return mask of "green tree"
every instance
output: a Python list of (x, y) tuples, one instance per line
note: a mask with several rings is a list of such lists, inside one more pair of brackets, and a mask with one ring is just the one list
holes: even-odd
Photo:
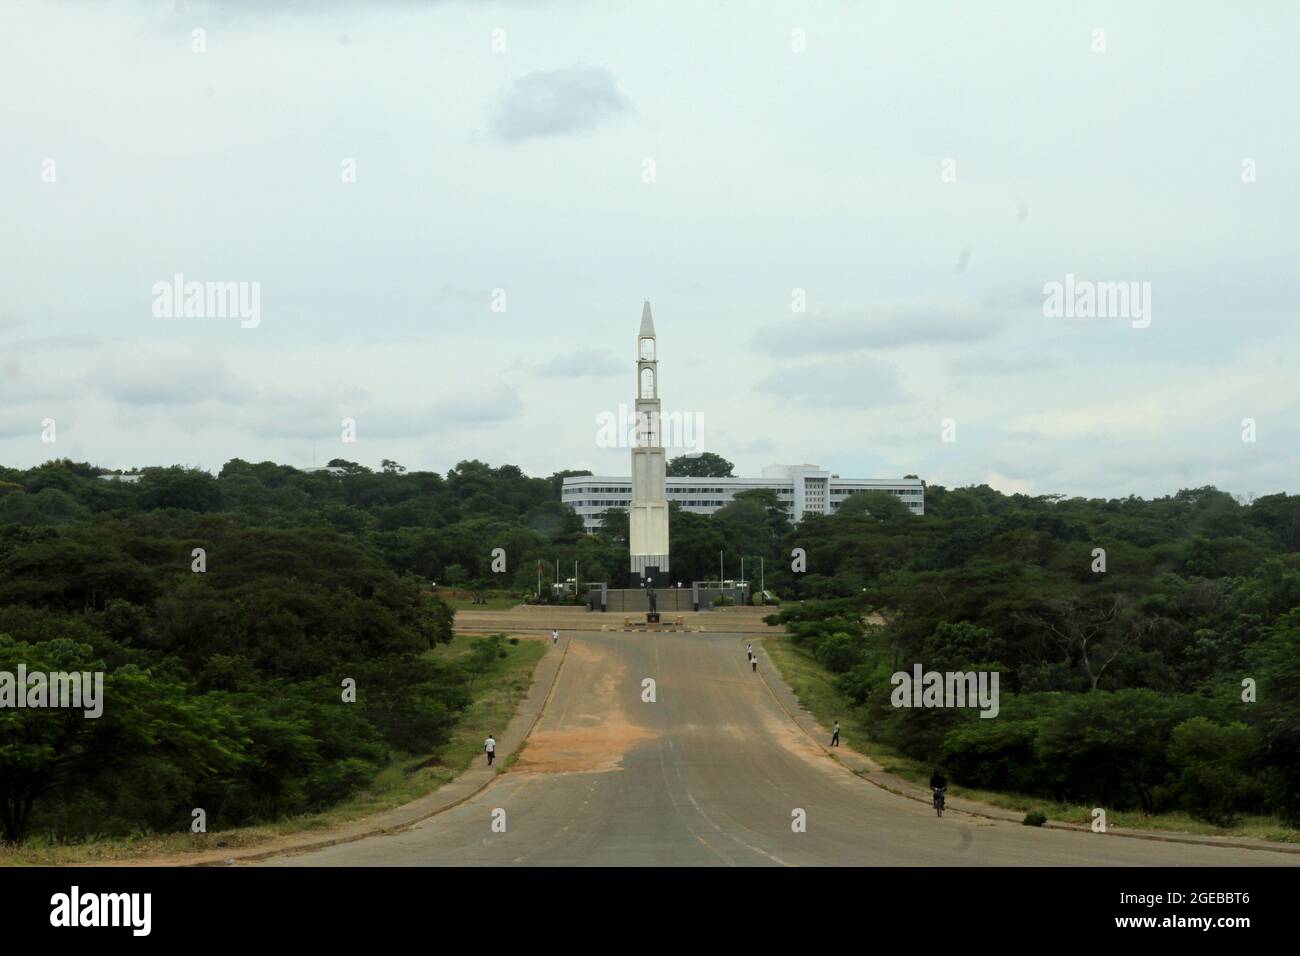
[(175, 508), (198, 512), (210, 512), (220, 510), (222, 503), (221, 491), (217, 479), (202, 470), (175, 467), (160, 469), (147, 469), (140, 482), (140, 505), (146, 509), (161, 508)]
[(911, 511), (898, 496), (884, 491), (862, 491), (847, 496), (840, 504), (835, 513), (837, 517), (858, 517), (867, 516), (885, 521), (900, 520), (912, 517)]
[(1267, 796), (1266, 788), (1256, 772), (1260, 738), (1254, 729), (1241, 722), (1220, 725), (1203, 716), (1195, 716), (1173, 727), (1168, 746), (1172, 783), (1166, 792), (1171, 805), (1187, 809), (1197, 816), (1219, 826), (1233, 826), (1242, 811), (1261, 804)]
[[(36, 801), (57, 792), (75, 791), (112, 766), (161, 755), (194, 780), (230, 769), (238, 763), (240, 742), (232, 738), (229, 714), (214, 711), (189, 698), (183, 687), (156, 679), (130, 664), (103, 678), (102, 716), (88, 719), (83, 710), (64, 708), (0, 708), (0, 824), (7, 842), (18, 843), (25, 838)], [(27, 674), (59, 672), (103, 672), (104, 663), (94, 658), (92, 647), (65, 639), (29, 644), (0, 633), (0, 672), (16, 673), (19, 663), (26, 664)]]
[(610, 508), (601, 512), (600, 519), (600, 534), (626, 546), (630, 536), (629, 525), (629, 512), (624, 508)]
[(722, 477), (733, 477), (734, 464), (711, 451), (681, 455), (673, 458), (667, 464), (666, 472), (668, 477), (694, 477), (699, 478)]

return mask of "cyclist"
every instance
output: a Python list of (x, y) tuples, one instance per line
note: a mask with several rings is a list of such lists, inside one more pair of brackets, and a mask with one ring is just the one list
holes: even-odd
[(930, 786), (934, 795), (934, 806), (940, 809), (943, 805), (947, 787), (947, 781), (936, 767), (930, 779)]

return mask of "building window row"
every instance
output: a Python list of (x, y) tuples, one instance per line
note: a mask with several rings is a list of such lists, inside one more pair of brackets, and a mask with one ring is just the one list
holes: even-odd
[(880, 488), (876, 489), (858, 488), (852, 488), (848, 489), (840, 488), (833, 488), (830, 493), (834, 496), (845, 496), (871, 490), (879, 490), (901, 496), (920, 496), (923, 490), (919, 488)]

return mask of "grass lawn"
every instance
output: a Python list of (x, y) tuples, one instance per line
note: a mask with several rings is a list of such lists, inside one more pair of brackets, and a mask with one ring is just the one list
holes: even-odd
[[(844, 742), (876, 761), (887, 771), (924, 787), (928, 782), (931, 767), (899, 753), (890, 747), (870, 739), (852, 704), (835, 688), (835, 676), (821, 667), (814, 657), (782, 636), (765, 638), (765, 649), (801, 702), (828, 729), (836, 719), (840, 720)], [(1184, 813), (1146, 814), (1136, 811), (1112, 811), (1107, 812), (1107, 824), (1117, 827), (1221, 836), (1246, 837), (1300, 844), (1300, 831), (1286, 828), (1276, 817), (1243, 817), (1237, 826), (1229, 828), (1218, 827)], [(1042, 797), (967, 788), (950, 782), (949, 794), (1019, 812), (1041, 811), (1049, 820), (1085, 825), (1092, 824), (1092, 807), (1059, 803)]]
[[(99, 862), (215, 849), (251, 847), (283, 835), (324, 829), (402, 805), (427, 794), (456, 777), (482, 752), (483, 741), (489, 732), (501, 734), (531, 687), (533, 671), (547, 648), (542, 640), (520, 640), (518, 644), (503, 643), (508, 657), (499, 660), (472, 687), (474, 702), (464, 713), (449, 742), (431, 754), (395, 756), (364, 791), (321, 813), (287, 818), (272, 823), (205, 834), (178, 834), (96, 839), (68, 845), (42, 845), (36, 836), (19, 848), (0, 847), (0, 865), (54, 865)], [(429, 654), (448, 659), (460, 657), (480, 638), (457, 634), (450, 645), (440, 645)]]
[[(440, 762), (436, 769), (450, 771), (440, 783), (452, 779), (483, 754), (483, 741), (489, 733), (502, 734), (531, 686), (533, 671), (547, 649), (546, 641), (533, 639), (520, 639), (518, 645), (503, 644), (510, 657), (498, 662), (497, 669), (478, 679), (474, 687), (474, 703), (465, 714), (451, 740), (436, 756)], [(457, 634), (450, 645), (440, 645), (433, 653), (453, 659), (468, 652), (470, 646), (482, 637)]]

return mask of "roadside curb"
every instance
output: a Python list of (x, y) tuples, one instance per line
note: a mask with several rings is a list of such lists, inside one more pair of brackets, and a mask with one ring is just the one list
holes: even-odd
[[(476, 797), (494, 784), (499, 776), (510, 771), (504, 766), (472, 791), (407, 821), (354, 834), (303, 845), (259, 852), (234, 858), (235, 863), (248, 862), (257, 862), (279, 856), (295, 855), (375, 837), (389, 835), (406, 830), (435, 816), (452, 809)], [(521, 752), (546, 709), (569, 650), (571, 638), (566, 642), (546, 693), (536, 715), (517, 745), (507, 757), (506, 761)], [(192, 866), (226, 866), (231, 865), (225, 861), (186, 864)]]
[[(256, 863), (277, 857), (301, 854), (374, 837), (394, 834), (410, 828), (473, 799), (494, 784), (499, 776), (510, 771), (503, 767), (489, 776), (473, 790), (454, 799), (401, 822), (302, 844), (265, 850), (234, 851), (221, 860), (208, 860), (177, 863), (181, 867), (224, 867), (246, 863)], [(566, 641), (544, 697), (532, 722), (506, 760), (521, 752), (547, 707), (568, 654), (571, 638)], [(147, 861), (114, 861), (106, 866), (131, 866), (148, 865)], [(454, 784), (461, 777), (457, 777), (442, 786)], [(385, 812), (401, 811), (401, 805)], [(439, 792), (435, 789), (426, 798)]]
[[(507, 757), (507, 761), (515, 757), (523, 750), (531, 735), (544, 713), (552, 695), (568, 653), (572, 641), (571, 637), (565, 640), (565, 645), (549, 686), (536, 715), (518, 744)], [(503, 768), (503, 772), (508, 772), (508, 768)]]
[[(1234, 838), (1203, 838), (1188, 834), (1170, 834), (1145, 831), (1109, 829), (1099, 835), (1153, 841), (1293, 854), (1300, 855), (1300, 846), (1282, 843), (1243, 842)], [(855, 752), (872, 768), (860, 772), (852, 768), (810, 731), (786, 705), (761, 671), (760, 676), (776, 703), (797, 727), (827, 756), (848, 773), (889, 793), (927, 805), (931, 802), (927, 797), (907, 792), (871, 777), (871, 772), (888, 773), (869, 756)], [(955, 806), (949, 801), (947, 809), (974, 817), (1002, 822), (1020, 823), (1022, 819), (1013, 811), (981, 804), (984, 810), (974, 810)], [(1089, 826), (1049, 820), (1041, 828), (1093, 833)], [(786, 684), (792, 697), (798, 702), (798, 695)], [(815, 717), (808, 711), (810, 718), (820, 726)], [(768, 661), (774, 660), (769, 652)]]

